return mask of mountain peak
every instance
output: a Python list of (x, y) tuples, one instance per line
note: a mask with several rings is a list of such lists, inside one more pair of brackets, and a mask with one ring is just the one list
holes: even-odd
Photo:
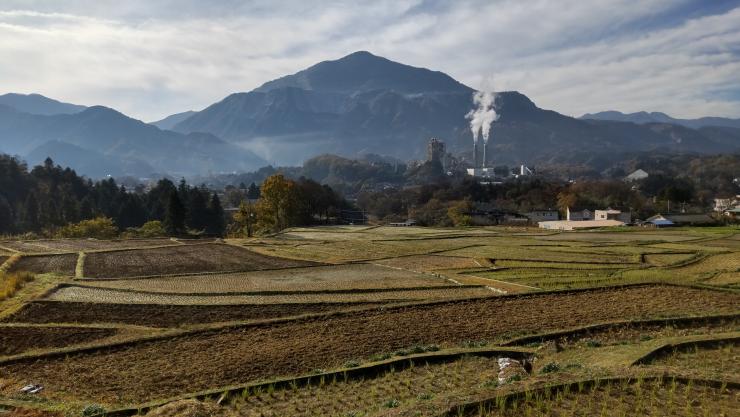
[(70, 114), (79, 113), (87, 108), (84, 106), (61, 102), (36, 93), (28, 94), (8, 93), (0, 96), (0, 104), (8, 106), (25, 113), (40, 115)]
[(472, 90), (442, 72), (406, 65), (378, 56), (366, 51), (357, 51), (336, 60), (324, 61), (291, 75), (267, 82), (254, 91), (262, 92), (289, 87), (332, 93), (354, 94), (378, 90), (391, 90), (401, 93), (410, 94), (436, 92), (471, 92)]

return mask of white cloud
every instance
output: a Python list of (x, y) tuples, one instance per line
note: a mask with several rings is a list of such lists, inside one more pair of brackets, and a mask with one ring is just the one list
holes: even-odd
[(321, 60), (334, 59), (356, 50), (366, 50), (405, 63), (440, 70), (475, 88), (482, 79), (493, 76), (497, 88), (516, 89), (530, 96), (538, 105), (572, 115), (607, 109), (627, 111), (660, 110), (684, 118), (710, 114), (740, 117), (740, 99), (721, 91), (740, 91), (740, 9), (663, 25), (663, 15), (684, 7), (688, 1), (660, 0), (543, 1), (460, 1), (430, 5), (417, 0), (371, 2), (361, 7), (354, 2), (334, 1), (318, 5), (307, 2), (219, 2), (220, 7), (207, 6), (198, 1), (77, 1), (3, 1), (0, 10), (0, 91), (36, 92), (71, 102), (108, 105), (140, 119), (150, 120), (188, 109), (200, 109), (233, 92), (250, 90), (268, 80), (299, 70)]

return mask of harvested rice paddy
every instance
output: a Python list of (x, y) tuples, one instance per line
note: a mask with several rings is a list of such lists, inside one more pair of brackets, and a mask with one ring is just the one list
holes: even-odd
[(489, 296), (495, 293), (483, 286), (454, 286), (423, 289), (394, 289), (345, 292), (306, 292), (274, 294), (275, 293), (244, 295), (208, 295), (166, 294), (151, 292), (130, 291), (79, 286), (66, 286), (58, 289), (49, 295), (47, 299), (56, 301), (131, 304), (213, 305), (256, 304), (319, 303), (335, 302), (344, 303), (371, 302), (394, 302), (417, 301), (453, 298), (464, 298)]
[[(0, 356), (22, 355), (11, 361), (0, 358), (0, 403), (56, 410), (66, 416), (78, 416), (87, 405), (97, 402), (108, 410), (123, 407), (132, 415), (146, 402), (193, 396), (208, 403), (206, 414), (226, 416), (328, 415), (333, 416), (552, 415), (622, 415), (631, 408), (652, 415), (730, 415), (738, 400), (736, 388), (697, 383), (703, 378), (738, 382), (736, 344), (669, 352), (637, 367), (630, 364), (666, 343), (737, 336), (740, 274), (739, 234), (730, 228), (708, 229), (597, 231), (563, 233), (502, 227), (447, 229), (334, 226), (292, 229), (266, 238), (188, 241), (165, 239), (115, 240), (7, 240), (0, 242), (0, 261), (16, 251), (24, 253), (12, 269), (42, 274), (0, 306)], [(421, 352), (438, 352), (449, 359), (429, 363), (419, 362), (347, 379), (316, 380), (308, 386), (265, 384), (248, 392), (236, 387), (278, 379), (375, 366)], [(531, 361), (502, 376), (497, 355), (459, 355), (460, 349), (485, 350), (512, 340)], [(542, 386), (625, 376), (632, 379), (588, 391), (590, 385), (542, 398)], [(509, 400), (501, 408), (494, 398), (521, 392), (515, 410)], [(28, 384), (41, 384), (44, 390), (31, 395), (18, 391)], [(654, 374), (667, 375), (661, 383), (644, 376)]]
[(245, 249), (223, 244), (210, 243), (197, 245), (182, 245), (143, 250), (127, 250), (108, 252), (94, 252), (87, 255), (84, 269), (86, 277), (105, 278), (113, 278), (191, 273), (241, 271), (287, 268), (314, 265), (310, 262), (265, 256)]
[(380, 265), (366, 264), (349, 264), (343, 265), (258, 271), (140, 279), (110, 280), (84, 280), (85, 285), (114, 289), (141, 290), (139, 291), (189, 294), (254, 292), (281, 291), (337, 291), (359, 289), (411, 288), (449, 286), (451, 282), (435, 276)]

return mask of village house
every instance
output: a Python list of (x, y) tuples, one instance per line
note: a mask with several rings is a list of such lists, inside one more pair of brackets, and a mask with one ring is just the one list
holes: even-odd
[(571, 221), (579, 221), (594, 220), (594, 214), (591, 210), (583, 208), (575, 208), (567, 207), (566, 212), (566, 220)]
[(594, 213), (594, 220), (617, 220), (627, 224), (631, 223), (631, 212), (614, 209), (610, 207), (604, 210), (596, 210)]
[(523, 214), (528, 218), (531, 223), (537, 223), (543, 221), (555, 221), (559, 220), (560, 216), (559, 212), (557, 210), (547, 209), (542, 209), (540, 210), (533, 210)]
[(637, 181), (648, 178), (649, 174), (645, 171), (641, 169), (638, 169), (633, 172), (625, 177), (624, 180), (628, 182), (632, 182)]

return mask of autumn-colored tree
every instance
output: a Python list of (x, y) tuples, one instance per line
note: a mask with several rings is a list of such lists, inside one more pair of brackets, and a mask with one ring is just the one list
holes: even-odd
[(252, 238), (254, 230), (254, 226), (256, 219), (256, 211), (254, 205), (246, 201), (242, 201), (239, 206), (238, 210), (233, 214), (234, 226), (236, 230), (232, 232), (238, 235), (245, 235)]
[(470, 226), (472, 223), (472, 218), (470, 212), (475, 208), (470, 200), (462, 200), (451, 205), (447, 212), (448, 216), (455, 226)]
[(257, 218), (260, 229), (274, 232), (278, 232), (292, 225), (298, 215), (299, 208), (295, 182), (286, 178), (281, 174), (276, 174), (267, 178), (263, 183), (260, 189), (260, 198), (256, 204)]

